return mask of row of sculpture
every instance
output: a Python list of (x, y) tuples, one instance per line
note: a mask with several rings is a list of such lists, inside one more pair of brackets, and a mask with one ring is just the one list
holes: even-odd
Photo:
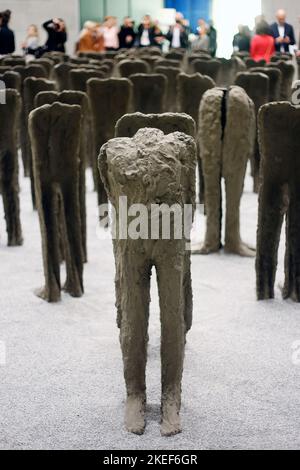
[[(61, 297), (60, 264), (64, 259), (66, 266), (65, 291), (75, 297), (83, 295), (83, 267), (87, 259), (85, 192), (85, 168), (92, 164), (99, 205), (109, 200), (119, 214), (119, 197), (126, 196), (129, 204), (196, 206), (196, 165), (199, 169), (200, 198), (205, 204), (207, 226), (204, 244), (196, 248), (195, 253), (208, 254), (222, 249), (222, 177), (226, 188), (225, 251), (242, 256), (255, 256), (255, 250), (242, 242), (240, 235), (240, 204), (248, 160), (251, 160), (255, 191), (259, 191), (259, 212), (256, 261), (258, 300), (273, 298), (279, 238), (284, 214), (287, 219), (287, 231), (284, 297), (300, 302), (300, 228), (298, 204), (299, 173), (297, 133), (300, 122), (299, 109), (287, 101), (292, 89), (290, 65), (287, 61), (273, 62), (274, 66), (244, 69), (239, 59), (213, 61), (201, 54), (196, 58), (174, 55), (159, 59), (155, 73), (149, 73), (151, 64), (156, 67), (155, 50), (144, 50), (142, 57), (128, 59), (124, 53), (114, 59), (94, 56), (70, 59), (57, 55), (32, 65), (16, 64), (9, 58), (0, 67), (11, 67), (0, 76), (9, 89), (0, 92), (7, 100), (1, 105), (0, 134), (1, 191), (4, 202), (9, 246), (23, 244), (19, 211), (18, 148), (20, 144), (26, 174), (31, 177), (33, 206), (38, 210), (41, 231), (45, 285), (38, 293), (45, 300), (56, 303)], [(162, 324), (162, 434), (168, 436), (180, 432), (181, 385), (186, 335), (192, 325), (191, 251), (186, 250), (193, 219), (191, 218), (187, 237), (124, 239), (118, 236), (113, 240), (116, 269), (116, 301), (127, 392), (125, 427), (131, 432), (142, 434), (145, 428), (146, 390), (145, 374), (147, 351), (151, 271), (156, 268)], [(216, 61), (227, 86), (218, 87), (211, 76), (184, 73), (184, 67), (215, 67)], [(182, 65), (176, 69), (163, 62), (177, 58)], [(181, 113), (164, 113), (166, 102), (171, 110), (179, 109)], [(148, 69), (137, 71), (144, 61)]]

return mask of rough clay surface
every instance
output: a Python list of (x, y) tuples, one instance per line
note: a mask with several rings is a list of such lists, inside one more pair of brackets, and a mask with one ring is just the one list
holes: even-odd
[(205, 186), (205, 204), (207, 215), (207, 228), (205, 240), (203, 246), (195, 251), (201, 254), (207, 254), (219, 251), (222, 246), (221, 234), (222, 214), (222, 191), (221, 178), (225, 179), (226, 201), (225, 248), (227, 252), (244, 256), (254, 256), (254, 251), (250, 250), (241, 240), (240, 236), (239, 209), (242, 194), (247, 163), (254, 142), (255, 124), (254, 104), (242, 88), (234, 86), (226, 90), (217, 88), (207, 91), (203, 97), (200, 108), (199, 127), (199, 136)]
[[(162, 240), (121, 240), (118, 235), (114, 245), (116, 268), (116, 294), (121, 346), (123, 357), (127, 397), (125, 416), (125, 424), (128, 431), (137, 434), (142, 434), (145, 428), (146, 384), (145, 372), (147, 359), (148, 327), (151, 271), (155, 266), (159, 292), (162, 329), (161, 354), (162, 374), (162, 395), (161, 399), (162, 411), (161, 433), (165, 436), (175, 435), (181, 431), (180, 415), (181, 397), (181, 384), (183, 368), (185, 336), (191, 324), (190, 254), (185, 249), (187, 240)], [(195, 180), (196, 146), (193, 138), (179, 132), (166, 135), (159, 129), (145, 128), (139, 130), (133, 138), (118, 138), (110, 141), (102, 147), (99, 159), (99, 170), (110, 200), (119, 216), (119, 197), (126, 195), (128, 199), (128, 207), (139, 202), (150, 208), (151, 204), (183, 205), (195, 203)], [(117, 230), (121, 227), (116, 222)]]
[(79, 158), (82, 117), (80, 106), (63, 104), (56, 102), (51, 105), (45, 105), (33, 111), (29, 117), (29, 132), (32, 145), (33, 165), (36, 199), (39, 216), (43, 250), (43, 261), (45, 281), (45, 287), (36, 293), (47, 302), (57, 302), (61, 298), (59, 237), (60, 227), (64, 227), (62, 236), (64, 243), (67, 272), (66, 282), (64, 288), (71, 296), (80, 297), (83, 293), (83, 267), (84, 255), (82, 246), (79, 183), (79, 172), (80, 162)]
[[(3, 201), (7, 234), (8, 234), (8, 246), (15, 246), (22, 245), (23, 241), (20, 218), (19, 187), (19, 173), (17, 143), (17, 135), (21, 106), (21, 98), (19, 93), (15, 89), (0, 90), (1, 105), (0, 122), (0, 191)], [(5, 104), (1, 103), (5, 95)]]
[(98, 196), (98, 204), (107, 203), (107, 195), (99, 174), (97, 166), (97, 159), (101, 148), (106, 142), (114, 137), (115, 127), (118, 120), (124, 115), (129, 112), (131, 103), (132, 91), (132, 84), (127, 78), (112, 78), (103, 80), (93, 79), (88, 81), (88, 95), (90, 100), (94, 141), (94, 147), (93, 164), (95, 187), (96, 185)]
[(168, 82), (164, 74), (135, 74), (128, 77), (133, 84), (133, 111), (147, 114), (156, 113), (163, 113), (165, 109), (165, 104)]
[[(88, 244), (90, 255), (85, 270), (85, 295), (77, 300), (62, 292), (62, 302), (54, 305), (46, 303), (34, 295), (34, 288), (40, 284), (43, 274), (38, 214), (32, 210), (29, 180), (21, 178), (21, 208), (24, 239), (24, 247), (8, 248), (2, 221), (0, 245), (1, 302), (0, 317), (1, 325), (0, 340), (6, 343), (6, 366), (0, 365), (0, 445), (1, 449), (192, 449), (299, 449), (300, 389), (300, 367), (293, 362), (292, 344), (299, 339), (299, 304), (282, 300), (279, 286), (283, 284), (285, 236), (281, 237), (275, 290), (276, 300), (256, 302), (254, 260), (219, 253), (206, 257), (192, 256), (194, 303), (193, 327), (186, 339), (181, 417), (184, 433), (167, 439), (160, 436), (160, 321), (156, 282), (152, 282), (151, 297), (147, 373), (147, 426), (144, 436), (130, 435), (120, 423), (124, 410), (124, 390), (118, 330), (115, 325), (114, 260), (111, 240), (98, 230), (92, 176), (89, 169), (87, 173)], [(252, 179), (247, 175), (245, 190), (241, 203), (241, 232), (246, 244), (255, 245), (257, 220), (257, 196), (252, 191)], [(195, 243), (204, 239), (205, 217), (199, 213), (193, 233)], [(0, 204), (0, 220), (3, 221), (3, 208)]]
[(300, 205), (299, 184), (300, 173), (299, 156), (300, 150), (299, 139), (293, 138), (300, 133), (300, 110), (289, 103), (283, 102), (270, 104), (262, 107), (259, 116), (259, 132), (263, 162), (261, 170), (261, 186), (259, 202), (259, 221), (257, 239), (257, 257), (256, 261), (257, 279), (257, 296), (259, 300), (274, 298), (274, 287), (277, 264), (277, 253), (283, 220), (285, 215), (287, 220), (286, 236), (285, 282), (282, 294), (285, 299), (289, 298), (300, 303), (300, 228), (299, 209)]

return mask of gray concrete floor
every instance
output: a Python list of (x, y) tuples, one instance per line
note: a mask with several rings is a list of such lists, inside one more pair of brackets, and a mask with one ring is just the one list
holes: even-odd
[[(89, 262), (85, 269), (85, 296), (76, 300), (64, 294), (61, 303), (50, 305), (35, 297), (34, 289), (42, 285), (43, 277), (38, 217), (31, 209), (28, 181), (22, 181), (22, 215), (25, 243), (21, 248), (7, 248), (3, 213), (1, 208), (0, 273), (1, 278), (0, 311), (0, 340), (6, 348), (6, 364), (0, 365), (0, 448), (5, 449), (267, 449), (275, 448), (291, 449), (300, 447), (300, 367), (297, 353), (292, 348), (300, 338), (300, 305), (281, 301), (279, 286), (274, 301), (257, 303), (255, 299), (255, 283), (254, 260), (220, 254), (207, 257), (193, 257), (194, 325), (188, 337), (183, 385), (182, 434), (168, 440), (159, 434), (160, 404), (160, 329), (156, 286), (153, 281), (148, 370), (148, 422), (145, 436), (139, 437), (127, 434), (123, 427), (124, 388), (121, 357), (115, 320), (114, 295), (114, 264), (110, 240), (101, 240), (97, 234), (96, 195), (89, 189), (88, 194)], [(244, 240), (255, 245), (257, 211), (257, 197), (251, 193), (251, 182), (248, 177), (242, 204), (242, 233)], [(277, 284), (282, 283), (284, 246), (281, 242)], [(200, 217), (194, 235), (195, 240), (203, 238), (204, 218)]]

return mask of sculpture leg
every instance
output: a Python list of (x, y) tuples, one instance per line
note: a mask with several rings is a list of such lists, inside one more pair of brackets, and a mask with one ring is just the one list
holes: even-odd
[(22, 108), (20, 118), (20, 143), (22, 159), (24, 169), (24, 173), (25, 177), (29, 177), (30, 175), (30, 170), (27, 152), (27, 145), (28, 133), (26, 125), (26, 121), (24, 107), (22, 104)]
[(252, 165), (253, 171), (252, 169), (253, 175), (253, 192), (257, 194), (258, 194), (259, 190), (259, 178), (260, 158), (260, 153), (259, 146), (257, 138), (256, 138), (253, 156), (253, 161)]
[(257, 240), (256, 272), (257, 280), (257, 296), (258, 300), (274, 299), (274, 287), (277, 264), (277, 256), (281, 230), (283, 220), (282, 201), (282, 189), (276, 180), (272, 181), (265, 181), (262, 186), (260, 192), (259, 214)]
[(186, 334), (190, 330), (192, 326), (193, 316), (193, 296), (192, 287), (191, 270), (191, 266), (190, 253), (186, 252), (185, 256), (184, 271), (183, 283), (184, 293), (184, 315), (186, 330)]
[(208, 165), (204, 164), (205, 188), (205, 203), (207, 218), (207, 223), (205, 241), (201, 250), (195, 252), (195, 254), (207, 254), (220, 251), (221, 245), (221, 231), (222, 209), (221, 177), (221, 167), (219, 161), (214, 161)]
[(85, 264), (87, 261), (87, 236), (86, 213), (86, 190), (85, 167), (85, 162), (81, 159), (79, 171), (79, 191), (80, 207), (81, 229), (82, 246), (83, 256), (83, 260)]
[(249, 257), (255, 257), (255, 251), (242, 242), (240, 235), (240, 203), (243, 191), (245, 172), (245, 168), (237, 169), (235, 173), (230, 173), (225, 177), (226, 199), (226, 218), (225, 241), (225, 252), (235, 254), (242, 256)]
[(0, 185), (3, 198), (3, 202), (8, 236), (8, 246), (19, 246), (23, 244), (23, 240), (20, 219), (19, 197), (18, 176), (18, 163), (16, 153), (15, 156), (12, 152), (6, 151), (1, 160), (1, 170), (0, 168), (1, 181)]
[(122, 275), (119, 280), (122, 294), (121, 301), (122, 316), (121, 319), (120, 340), (123, 358), (124, 368), (124, 374), (127, 392), (127, 397), (125, 419), (125, 424), (128, 431), (137, 434), (143, 434), (145, 426), (145, 417), (146, 391), (145, 372), (147, 356), (149, 304), (150, 300), (150, 284), (151, 266), (149, 262), (141, 255), (137, 257), (135, 253), (133, 255), (124, 245), (125, 251), (118, 250), (118, 256), (122, 256)]
[(285, 267), (285, 282), (283, 292), (283, 299), (291, 298), (296, 302), (300, 302), (300, 242), (299, 244), (300, 236), (300, 216), (299, 218), (300, 210), (300, 191), (297, 184), (293, 192), (290, 203), (287, 217), (286, 234), (286, 244)]
[(62, 190), (64, 209), (64, 215), (66, 227), (66, 245), (65, 249), (67, 278), (65, 283), (64, 290), (74, 297), (81, 297), (83, 294), (83, 257), (81, 231), (81, 223), (79, 201), (79, 192), (76, 184), (72, 183), (76, 179), (70, 178), (67, 182)]
[(45, 280), (45, 287), (36, 292), (38, 296), (49, 302), (56, 302), (60, 300), (61, 296), (60, 273), (60, 258), (58, 234), (59, 227), (58, 220), (59, 213), (58, 202), (58, 194), (54, 191), (50, 185), (41, 183), (41, 192), (40, 201), (38, 204), (38, 210), (39, 214), (42, 238), (42, 244), (43, 260)]
[(162, 411), (161, 434), (164, 436), (171, 436), (181, 432), (180, 412), (181, 402), (181, 385), (183, 369), (185, 338), (186, 327), (184, 316), (184, 294), (183, 283), (185, 258), (184, 254), (176, 242), (170, 240), (170, 245), (165, 250), (165, 245), (161, 244), (165, 254), (156, 264), (160, 304), (161, 320), (161, 351), (162, 373)]

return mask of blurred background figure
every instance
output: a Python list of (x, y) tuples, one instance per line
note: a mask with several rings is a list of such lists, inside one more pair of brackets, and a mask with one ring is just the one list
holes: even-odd
[(134, 30), (134, 24), (133, 20), (129, 17), (125, 17), (119, 33), (119, 45), (121, 49), (125, 48), (128, 49), (133, 47), (135, 42), (136, 36), (136, 34)]
[(235, 52), (250, 52), (251, 36), (251, 32), (248, 26), (243, 25), (239, 25), (238, 28), (238, 33), (234, 36), (233, 41), (233, 47)]
[(105, 50), (104, 37), (101, 30), (100, 24), (92, 21), (86, 21), (82, 30), (80, 34), (77, 51), (80, 52), (101, 52)]
[(47, 21), (43, 24), (43, 28), (48, 32), (48, 38), (45, 45), (45, 51), (52, 51), (61, 52), (65, 53), (65, 44), (67, 40), (67, 36), (66, 27), (64, 20), (59, 18), (55, 18)]
[(170, 43), (170, 47), (173, 48), (188, 48), (188, 35), (186, 31), (186, 29), (182, 23), (183, 18), (181, 19), (180, 20), (177, 13), (176, 18), (176, 23), (172, 26), (170, 28), (167, 34), (166, 33), (166, 38)]
[(212, 57), (214, 57), (216, 56), (217, 46), (217, 31), (212, 20), (209, 23), (208, 35), (209, 37), (209, 51)]
[(14, 32), (9, 28), (9, 24), (11, 17), (11, 11), (9, 10), (5, 10), (4, 12), (0, 12), (0, 55), (10, 54), (14, 52), (15, 50), (15, 41)]
[(286, 18), (287, 16), (285, 10), (279, 9), (277, 12), (276, 17), (277, 21), (271, 25), (271, 30), (272, 34), (275, 39), (275, 46), (277, 52), (285, 53), (289, 53), (289, 47), (296, 45), (294, 30), (293, 26), (286, 22)]
[(154, 45), (159, 46), (157, 47), (162, 48), (165, 41), (165, 36), (162, 31), (157, 20), (155, 20), (153, 24), (154, 32)]
[(142, 20), (142, 23), (139, 25), (138, 30), (138, 43), (139, 47), (146, 47), (158, 45), (157, 44), (155, 40), (155, 29), (151, 19), (150, 15), (145, 15)]
[(200, 51), (209, 52), (210, 40), (209, 41), (208, 31), (209, 29), (207, 24), (204, 19), (199, 19), (198, 23), (197, 34), (197, 38), (192, 43), (192, 50), (195, 51)]
[(105, 49), (108, 51), (114, 51), (119, 49), (119, 30), (117, 22), (117, 18), (113, 16), (109, 16), (105, 18), (105, 22), (103, 23), (102, 32), (103, 32)]
[(256, 61), (264, 59), (268, 64), (271, 58), (275, 52), (275, 42), (271, 32), (270, 27), (267, 22), (261, 21), (256, 27), (256, 33), (251, 42), (250, 53), (251, 57)]
[(28, 28), (26, 37), (21, 46), (23, 51), (25, 55), (36, 57), (39, 55), (40, 48), (39, 39), (39, 33), (37, 25), (36, 25), (31, 24)]

